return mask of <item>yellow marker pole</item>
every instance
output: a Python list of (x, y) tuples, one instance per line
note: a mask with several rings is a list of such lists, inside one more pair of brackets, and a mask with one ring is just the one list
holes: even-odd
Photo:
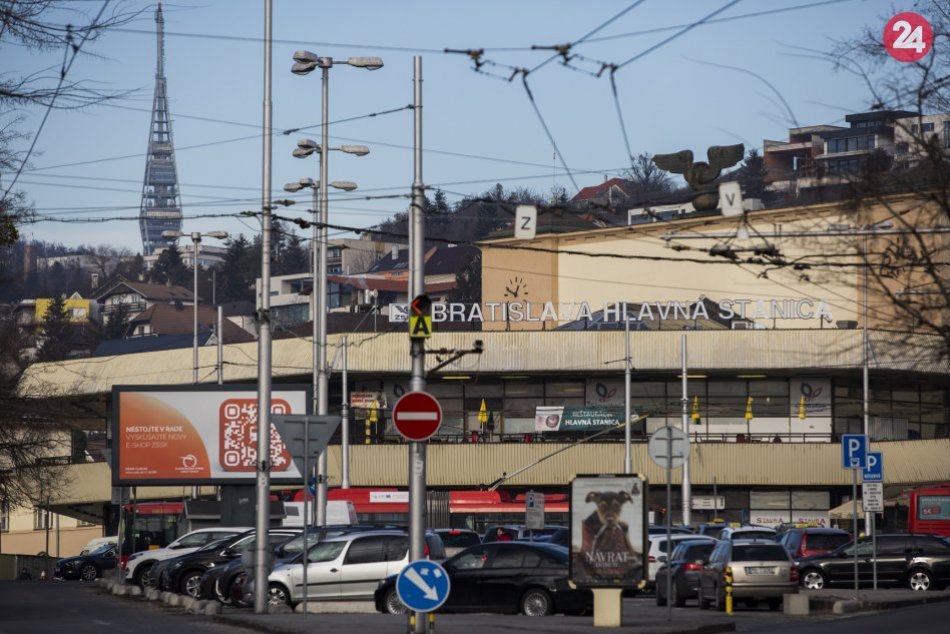
[(428, 632), (435, 632), (435, 613), (431, 611), (428, 615)]
[(367, 445), (371, 444), (372, 425), (378, 422), (378, 416), (377, 412), (378, 402), (374, 400), (373, 405), (368, 416), (365, 421), (365, 444)]
[(725, 570), (725, 609), (727, 614), (731, 615), (733, 612), (733, 575), (731, 566), (727, 566)]
[(798, 416), (800, 420), (806, 420), (806, 413), (805, 398), (803, 394), (800, 398)]

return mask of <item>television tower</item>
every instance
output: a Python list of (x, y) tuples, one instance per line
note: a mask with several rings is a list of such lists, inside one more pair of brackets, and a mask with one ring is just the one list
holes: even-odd
[(164, 75), (164, 22), (160, 0), (155, 15), (157, 30), (157, 68), (146, 165), (141, 202), (139, 222), (143, 245), (143, 255), (152, 255), (156, 250), (177, 243), (177, 238), (162, 238), (163, 231), (181, 231), (182, 216), (169, 109), (168, 108), (166, 79)]

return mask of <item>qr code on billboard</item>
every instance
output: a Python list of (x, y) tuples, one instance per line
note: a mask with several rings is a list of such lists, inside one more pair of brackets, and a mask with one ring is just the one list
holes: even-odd
[[(254, 472), (257, 459), (257, 399), (246, 399), (234, 398), (223, 401), (219, 411), (219, 461), (224, 471), (237, 472)], [(290, 467), (290, 456), (273, 423), (270, 424), (270, 462), (272, 471), (284, 471)], [(288, 403), (281, 399), (273, 399), (271, 405), (271, 414), (290, 414), (291, 409)]]

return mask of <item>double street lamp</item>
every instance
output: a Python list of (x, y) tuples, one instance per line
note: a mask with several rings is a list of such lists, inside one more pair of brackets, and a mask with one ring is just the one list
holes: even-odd
[(162, 237), (175, 239), (189, 236), (193, 243), (193, 358), (193, 383), (199, 383), (198, 369), (199, 365), (198, 358), (198, 308), (199, 304), (198, 291), (198, 277), (199, 245), (203, 237), (222, 239), (227, 239), (229, 234), (224, 231), (195, 232), (185, 233), (175, 230), (163, 231)]
[[(384, 65), (380, 57), (351, 57), (344, 60), (335, 60), (331, 57), (321, 56), (306, 50), (299, 50), (293, 54), (294, 63), (291, 70), (294, 74), (306, 75), (318, 68), (322, 70), (321, 110), (321, 140), (319, 144), (306, 138), (300, 141), (293, 153), (294, 157), (303, 158), (316, 153), (320, 156), (320, 174), (318, 182), (319, 197), (314, 200), (319, 203), (319, 221), (316, 226), (314, 252), (318, 254), (314, 266), (316, 279), (314, 285), (315, 300), (314, 321), (315, 357), (314, 414), (326, 416), (328, 411), (327, 341), (326, 311), (325, 306), (327, 291), (327, 251), (326, 247), (327, 225), (329, 218), (327, 189), (329, 185), (328, 176), (328, 151), (334, 149), (358, 155), (365, 155), (369, 150), (364, 146), (344, 146), (330, 149), (328, 137), (328, 85), (329, 69), (338, 64), (348, 65), (375, 71)], [(327, 459), (324, 451), (318, 459), (318, 472), (316, 486), (317, 525), (324, 525), (327, 493)]]

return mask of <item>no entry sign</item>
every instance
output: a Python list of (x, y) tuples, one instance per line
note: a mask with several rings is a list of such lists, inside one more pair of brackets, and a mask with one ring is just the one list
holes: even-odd
[(392, 417), (394, 425), (402, 436), (411, 441), (423, 441), (435, 434), (442, 422), (442, 410), (437, 398), (426, 392), (410, 392), (405, 394), (394, 404)]

